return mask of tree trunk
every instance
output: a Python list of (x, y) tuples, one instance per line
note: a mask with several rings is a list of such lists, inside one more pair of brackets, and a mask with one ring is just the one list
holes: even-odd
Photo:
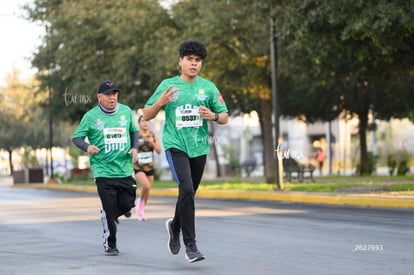
[(13, 169), (12, 155), (12, 151), (13, 151), (10, 147), (8, 150), (9, 156), (9, 160), (10, 176), (14, 175), (13, 174), (13, 170), (14, 168)]
[(216, 166), (216, 177), (218, 178), (222, 176), (222, 174), (219, 159), (217, 147), (217, 140), (215, 134), (215, 127), (214, 123), (212, 123), (209, 125), (209, 129), (212, 131), (209, 134), (210, 138), (209, 141), (209, 143), (211, 139), (211, 143), (215, 160)]
[(260, 121), (262, 133), (263, 143), (263, 159), (264, 171), (265, 179), (267, 183), (274, 183), (276, 178), (276, 174), (275, 151), (275, 146), (273, 142), (272, 111), (272, 102), (269, 98), (269, 100), (261, 100), (261, 114)]
[(368, 120), (369, 104), (365, 104), (365, 100), (364, 99), (364, 104), (361, 109), (361, 112), (358, 114), (359, 118), (359, 130), (360, 152), (360, 164), (359, 171), (360, 175), (368, 175), (370, 174), (367, 148), (367, 138), (366, 134), (367, 130)]

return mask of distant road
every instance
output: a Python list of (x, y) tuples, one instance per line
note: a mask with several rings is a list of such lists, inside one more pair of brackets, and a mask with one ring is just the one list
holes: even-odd
[(38, 189), (0, 187), (0, 238), (2, 242), (0, 253), (0, 274), (200, 274), (218, 275), (223, 274), (356, 274), (412, 274), (414, 267), (414, 210), (400, 209), (324, 206), (287, 203), (252, 201), (196, 199), (196, 224), (199, 249), (208, 257), (205, 261), (190, 264), (185, 260), (183, 250), (176, 256), (170, 255), (166, 247), (167, 238), (163, 222), (173, 213), (175, 199), (170, 197), (151, 197), (147, 209), (148, 221), (140, 222), (133, 218), (121, 218), (118, 230), (118, 244), (121, 254), (116, 257), (108, 257), (103, 255), (101, 224), (99, 218), (99, 200), (96, 194)]

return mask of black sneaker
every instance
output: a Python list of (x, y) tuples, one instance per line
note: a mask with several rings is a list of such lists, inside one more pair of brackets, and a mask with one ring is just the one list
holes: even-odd
[(175, 255), (179, 253), (180, 249), (180, 233), (174, 233), (171, 227), (171, 225), (173, 220), (174, 219), (170, 218), (165, 223), (169, 238), (168, 239), (168, 250), (169, 250), (171, 254)]
[(124, 215), (126, 218), (130, 218), (131, 216), (131, 211), (129, 211), (131, 210), (127, 211)]
[(110, 256), (117, 256), (119, 254), (119, 250), (117, 248), (113, 248), (109, 247), (105, 250), (105, 255)]
[[(130, 210), (125, 213), (124, 212), (124, 216), (127, 218), (130, 218), (131, 216), (131, 211)], [(119, 224), (119, 220), (117, 216), (115, 219), (115, 223), (118, 224)]]
[(205, 257), (198, 249), (195, 243), (190, 245), (186, 246), (186, 252), (185, 256), (186, 258), (190, 263), (200, 261), (205, 259)]

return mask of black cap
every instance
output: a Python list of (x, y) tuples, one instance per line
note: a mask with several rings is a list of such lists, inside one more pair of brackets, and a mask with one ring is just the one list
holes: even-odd
[(106, 81), (101, 82), (98, 87), (98, 94), (106, 94), (112, 91), (115, 91), (119, 92), (119, 90), (117, 86), (114, 82), (109, 80), (104, 80)]

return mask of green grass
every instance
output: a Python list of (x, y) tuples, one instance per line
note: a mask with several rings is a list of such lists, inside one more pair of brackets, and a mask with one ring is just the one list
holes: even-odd
[[(414, 191), (414, 176), (399, 177), (377, 176), (367, 177), (345, 176), (329, 176), (327, 177), (316, 178), (316, 182), (296, 183), (291, 183), (283, 182), (283, 189), (285, 190), (307, 192), (353, 192), (353, 189), (358, 190), (395, 191), (401, 192), (404, 191)], [(262, 182), (252, 182), (242, 181), (236, 178), (231, 180), (225, 180), (203, 181), (199, 188), (201, 190), (243, 190), (266, 191), (277, 189), (275, 183), (270, 184)], [(155, 181), (153, 187), (154, 188), (176, 188), (177, 184), (173, 181)], [(73, 181), (63, 182), (63, 184), (90, 185), (95, 185), (91, 179), (87, 181)]]
[(266, 191), (271, 190), (275, 188), (275, 185), (264, 183), (259, 183), (237, 182), (225, 182), (223, 183), (204, 183), (200, 185), (199, 189), (202, 190), (249, 190)]
[(340, 190), (353, 187), (364, 186), (373, 186), (375, 185), (371, 182), (362, 182), (352, 183), (339, 182), (335, 183), (313, 183), (311, 184), (307, 183), (295, 184), (289, 183), (284, 186), (288, 190), (294, 191), (313, 192), (336, 192)]
[(393, 192), (400, 191), (414, 191), (414, 184), (393, 184), (388, 186), (388, 191), (395, 191)]

